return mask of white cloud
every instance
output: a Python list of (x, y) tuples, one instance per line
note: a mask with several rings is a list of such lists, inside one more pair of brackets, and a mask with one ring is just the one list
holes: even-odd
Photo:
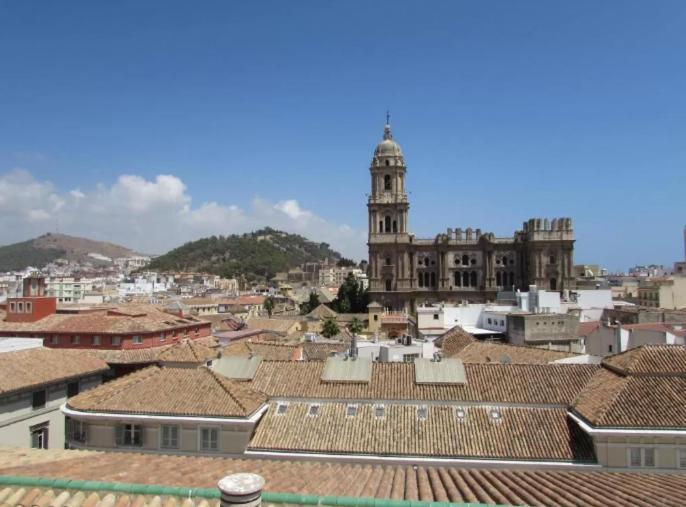
[(314, 241), (327, 242), (347, 256), (359, 259), (366, 257), (366, 232), (343, 224), (333, 224), (309, 210), (302, 208), (296, 199), (288, 199), (274, 203), (258, 197), (252, 199), (249, 209), (243, 209), (234, 204), (208, 202), (194, 206), (184, 181), (173, 175), (158, 175), (151, 181), (137, 175), (122, 175), (111, 185), (99, 184), (91, 189), (74, 189), (61, 194), (50, 181), (36, 180), (28, 171), (16, 169), (0, 175), (0, 245), (22, 240), (50, 231), (56, 231), (114, 242), (148, 253), (162, 253), (183, 243), (206, 236), (247, 232), (266, 226), (300, 234)]

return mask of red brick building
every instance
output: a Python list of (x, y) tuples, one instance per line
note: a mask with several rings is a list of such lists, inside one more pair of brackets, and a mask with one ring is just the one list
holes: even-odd
[(42, 338), (45, 346), (52, 348), (74, 348), (104, 350), (121, 350), (153, 348), (173, 344), (185, 338), (192, 339), (204, 338), (211, 335), (211, 323), (193, 317), (170, 313), (157, 306), (151, 305), (128, 305), (105, 307), (95, 307), (64, 313), (57, 310), (55, 298), (45, 297), (44, 280), (38, 276), (24, 279), (23, 296), (18, 298), (8, 298), (6, 306), (7, 314), (4, 320), (0, 321), (0, 337), (31, 337)]

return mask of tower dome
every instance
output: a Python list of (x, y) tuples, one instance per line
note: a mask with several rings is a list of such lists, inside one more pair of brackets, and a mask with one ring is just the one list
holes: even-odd
[(384, 130), (383, 140), (376, 146), (374, 154), (375, 157), (402, 157), (403, 155), (399, 144), (393, 140), (390, 124), (386, 123)]

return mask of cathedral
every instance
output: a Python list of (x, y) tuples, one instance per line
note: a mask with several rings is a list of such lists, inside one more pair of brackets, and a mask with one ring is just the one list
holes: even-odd
[(409, 230), (409, 203), (406, 191), (406, 175), (407, 169), (401, 148), (393, 138), (390, 125), (387, 120), (382, 141), (376, 146), (370, 168), (371, 180), (371, 192), (368, 199), (369, 232), (368, 236), (369, 262), (368, 268), (370, 300), (381, 304), (388, 309), (411, 311), (423, 303), (448, 302), (480, 302), (495, 301), (498, 291), (527, 290), (530, 284), (552, 291), (560, 291), (571, 288), (574, 237), (571, 218), (540, 219), (534, 217), (523, 223), (522, 230), (517, 231), (510, 237), (496, 237), (493, 233), (471, 228), (451, 228), (431, 239), (416, 238)]

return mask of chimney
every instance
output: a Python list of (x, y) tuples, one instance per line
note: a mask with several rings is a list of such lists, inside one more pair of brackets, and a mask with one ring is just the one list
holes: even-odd
[(355, 333), (351, 333), (352, 337), (350, 347), (350, 355), (352, 358), (356, 358), (358, 356), (357, 337)]
[(264, 478), (259, 475), (250, 473), (237, 473), (225, 477), (218, 482), (218, 488), (221, 494), (220, 503), (220, 507), (256, 507), (260, 506), (262, 501), (261, 496), (265, 482)]

